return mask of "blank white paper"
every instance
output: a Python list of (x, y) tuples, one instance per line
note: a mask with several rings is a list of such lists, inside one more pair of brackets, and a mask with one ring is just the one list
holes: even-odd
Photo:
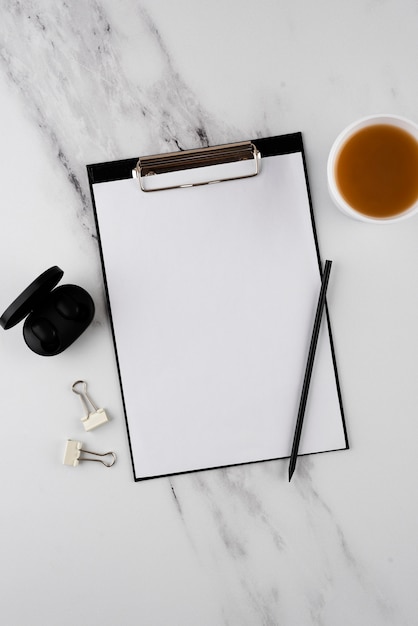
[[(301, 152), (263, 158), (261, 173), (253, 178), (206, 186), (149, 193), (142, 192), (136, 179), (93, 184), (93, 188), (135, 474), (137, 479), (289, 456), (290, 452), (320, 285), (320, 277)], [(346, 448), (346, 442), (326, 319), (324, 315), (316, 356), (300, 446), (300, 454)]]

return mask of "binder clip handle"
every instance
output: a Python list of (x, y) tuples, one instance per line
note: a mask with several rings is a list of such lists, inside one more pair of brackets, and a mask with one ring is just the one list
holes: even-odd
[(91, 430), (109, 421), (107, 415), (103, 408), (98, 408), (87, 393), (87, 383), (82, 380), (77, 380), (72, 386), (72, 391), (78, 395), (79, 395), (86, 413), (84, 417), (81, 420), (86, 431)]
[[(79, 395), (83, 405), (86, 410), (88, 416), (91, 411), (91, 407), (96, 412), (98, 408), (87, 394), (87, 383), (82, 380), (77, 380), (72, 386), (72, 391), (78, 395)], [(78, 387), (79, 387), (82, 386), (81, 391)]]
[(103, 457), (107, 456), (111, 456), (112, 458), (109, 462), (105, 461), (101, 459), (85, 458), (86, 457), (79, 458), (79, 460), (84, 461), (97, 462), (101, 463), (107, 467), (112, 467), (113, 465), (116, 461), (116, 454), (113, 452), (99, 453), (90, 451), (83, 449), (79, 450), (86, 454)]

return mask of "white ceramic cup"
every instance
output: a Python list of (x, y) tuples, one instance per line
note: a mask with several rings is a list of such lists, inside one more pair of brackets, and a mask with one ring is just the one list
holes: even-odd
[(396, 115), (388, 114), (381, 114), (365, 117), (351, 124), (340, 133), (333, 144), (329, 154), (327, 166), (327, 173), (328, 187), (331, 197), (336, 205), (342, 212), (350, 217), (364, 222), (373, 223), (386, 224), (400, 221), (418, 213), (418, 197), (413, 204), (402, 212), (393, 216), (382, 218), (368, 216), (358, 211), (348, 203), (341, 194), (336, 183), (335, 172), (336, 161), (341, 149), (348, 139), (359, 130), (372, 125), (383, 124), (395, 126), (406, 131), (418, 141), (418, 125), (407, 119)]

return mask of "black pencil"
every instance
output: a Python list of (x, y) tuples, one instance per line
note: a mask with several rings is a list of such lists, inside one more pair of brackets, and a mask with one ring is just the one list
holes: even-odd
[(312, 373), (316, 350), (323, 311), (326, 299), (326, 294), (332, 262), (326, 259), (324, 270), (322, 276), (322, 281), (310, 345), (303, 384), (295, 430), (289, 466), (289, 483), (295, 470), (297, 460), (299, 445), (302, 429), (310, 383)]

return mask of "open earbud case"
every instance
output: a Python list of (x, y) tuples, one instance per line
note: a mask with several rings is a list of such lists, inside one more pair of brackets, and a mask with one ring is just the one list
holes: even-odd
[(14, 326), (24, 319), (23, 334), (25, 342), (32, 351), (43, 356), (52, 356), (61, 353), (75, 341), (84, 331), (92, 321), (95, 310), (94, 303), (90, 295), (81, 287), (69, 284), (56, 287), (65, 272), (55, 265), (44, 272), (28, 286), (6, 310), (0, 318), (0, 325), (6, 330)]

